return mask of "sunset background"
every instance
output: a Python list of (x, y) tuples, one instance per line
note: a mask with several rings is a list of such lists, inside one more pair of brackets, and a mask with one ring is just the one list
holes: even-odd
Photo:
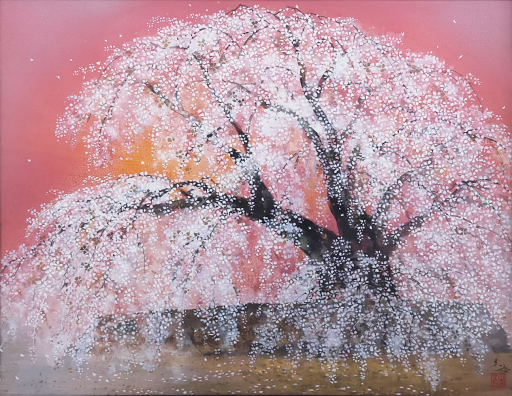
[[(18, 247), (24, 240), (28, 211), (52, 200), (54, 190), (74, 192), (88, 175), (101, 176), (109, 173), (138, 172), (145, 170), (142, 164), (128, 168), (88, 169), (86, 156), (80, 143), (75, 147), (55, 137), (55, 122), (64, 112), (67, 97), (80, 91), (83, 74), (73, 75), (74, 71), (91, 63), (102, 62), (108, 55), (104, 49), (108, 46), (119, 46), (123, 43), (154, 32), (156, 28), (147, 28), (151, 18), (161, 16), (183, 18), (192, 13), (209, 14), (222, 10), (227, 11), (236, 7), (241, 1), (1, 1), (0, 6), (0, 62), (1, 170), (1, 255)], [(512, 126), (512, 1), (298, 1), (249, 1), (247, 5), (257, 4), (271, 9), (298, 5), (302, 11), (334, 17), (352, 17), (358, 19), (363, 29), (372, 34), (403, 35), (403, 47), (416, 52), (432, 52), (460, 74), (473, 73), (483, 84), (476, 88), (484, 106), (503, 117), (503, 123)]]

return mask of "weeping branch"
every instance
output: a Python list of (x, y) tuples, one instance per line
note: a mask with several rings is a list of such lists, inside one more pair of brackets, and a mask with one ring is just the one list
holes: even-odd
[(317, 225), (312, 221), (295, 212), (283, 209), (275, 203), (264, 183), (259, 182), (253, 199), (230, 195), (213, 191), (209, 195), (201, 196), (195, 196), (182, 192), (186, 197), (161, 203), (144, 202), (131, 208), (137, 211), (163, 217), (179, 210), (217, 209), (224, 210), (232, 214), (238, 214), (263, 225), (268, 229), (275, 232), (284, 239), (292, 242), (311, 258), (319, 262), (323, 261), (324, 255), (328, 253), (331, 245), (336, 237), (335, 233)]

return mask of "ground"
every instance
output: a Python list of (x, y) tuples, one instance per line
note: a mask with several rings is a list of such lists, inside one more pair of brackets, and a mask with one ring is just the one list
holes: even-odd
[[(180, 348), (172, 338), (161, 346), (161, 360), (155, 364), (148, 358), (155, 351), (143, 344), (134, 348), (132, 352), (120, 347), (110, 355), (97, 346), (88, 364), (78, 367), (68, 358), (57, 366), (48, 361), (41, 350), (34, 363), (30, 362), (27, 346), (32, 342), (27, 339), (19, 339), (4, 346), (0, 364), (0, 393), (6, 395), (37, 394), (42, 395), (127, 394), (326, 394), (349, 395), (411, 395), (512, 396), (512, 373), (496, 370), (512, 368), (512, 352), (490, 352), (485, 355), (478, 373), (473, 359), (467, 355), (465, 362), (458, 358), (435, 361), (441, 377), (434, 390), (425, 376), (418, 372), (413, 360), (408, 368), (385, 359), (367, 359), (365, 372), (360, 370), (365, 364), (351, 359), (340, 363), (335, 382), (330, 382), (326, 375), (325, 366), (317, 359), (286, 359), (282, 356), (248, 356), (245, 350), (223, 350), (223, 354), (215, 355), (213, 349), (193, 341), (195, 331), (186, 327), (185, 331), (191, 334)], [(504, 373), (506, 384), (491, 384), (492, 373)], [(488, 342), (496, 344), (496, 338), (489, 337)], [(128, 359), (136, 364), (125, 365)]]

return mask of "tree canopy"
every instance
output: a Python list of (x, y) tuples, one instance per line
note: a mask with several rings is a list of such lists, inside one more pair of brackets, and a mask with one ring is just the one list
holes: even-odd
[[(411, 53), (401, 48), (399, 38), (367, 35), (352, 19), (331, 19), (290, 8), (273, 12), (262, 8), (240, 6), (233, 11), (185, 21), (158, 19), (160, 26), (155, 35), (136, 39), (114, 50), (105, 62), (81, 69), (91, 77), (71, 100), (57, 126), (57, 136), (86, 144), (91, 166), (104, 167), (119, 166), (127, 172), (101, 180), (91, 179), (83, 189), (62, 195), (33, 215), (30, 244), (4, 257), (2, 279), (5, 314), (22, 309), (30, 326), (50, 332), (61, 350), (84, 341), (83, 334), (95, 330), (102, 317), (179, 309), (237, 306), (252, 302), (277, 304), (317, 301), (341, 301), (349, 295), (393, 305), (397, 301), (454, 301), (485, 305), (503, 326), (509, 322), (510, 302), (505, 292), (510, 290), (510, 142), (506, 125), (481, 105), (475, 91), (476, 77), (459, 75), (432, 54)], [(144, 163), (146, 172), (133, 174), (129, 170), (132, 163)]]

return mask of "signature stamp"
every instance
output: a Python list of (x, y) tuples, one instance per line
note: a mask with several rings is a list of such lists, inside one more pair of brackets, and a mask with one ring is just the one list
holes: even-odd
[(494, 388), (505, 388), (506, 386), (506, 373), (502, 372), (498, 372), (500, 373), (491, 373), (491, 387)]

